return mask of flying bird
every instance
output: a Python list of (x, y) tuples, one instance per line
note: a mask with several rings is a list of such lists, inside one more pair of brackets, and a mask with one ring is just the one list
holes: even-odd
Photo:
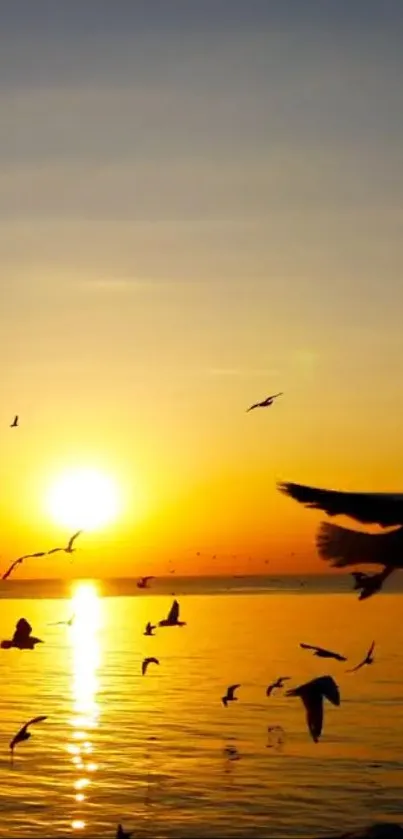
[(391, 574), (395, 570), (392, 568), (388, 568), (386, 565), (381, 572), (371, 575), (359, 572), (352, 572), (352, 575), (355, 581), (354, 590), (359, 590), (360, 592), (358, 600), (362, 600), (367, 599), (377, 592), (381, 590), (383, 583)]
[(11, 741), (9, 746), (11, 754), (11, 762), (13, 762), (14, 749), (18, 743), (22, 742), (29, 739), (32, 735), (28, 732), (28, 728), (32, 725), (43, 721), (47, 719), (47, 716), (41, 715), (33, 718), (24, 725), (20, 729)]
[(322, 732), (323, 724), (323, 699), (326, 698), (336, 706), (340, 706), (340, 696), (338, 686), (331, 676), (327, 675), (312, 680), (296, 688), (286, 691), (286, 696), (296, 696), (300, 697), (304, 705), (306, 712), (306, 718), (309, 732), (314, 742), (318, 742)]
[(269, 697), (275, 689), (284, 687), (283, 686), (285, 681), (290, 679), (292, 677), (280, 677), (268, 686), (266, 692), (266, 696)]
[(248, 408), (246, 412), (248, 412), (252, 410), (260, 407), (263, 408), (271, 406), (276, 398), (280, 397), (284, 393), (279, 393), (272, 395), (259, 402), (253, 404)]
[(51, 549), (47, 552), (49, 555), (58, 552), (64, 552), (70, 554), (77, 550), (73, 546), (74, 542), (83, 531), (79, 530), (72, 536), (68, 543), (65, 547), (59, 547)]
[(140, 578), (137, 583), (137, 587), (141, 589), (148, 588), (148, 581), (154, 579), (154, 576), (146, 576)]
[(117, 832), (116, 835), (116, 839), (129, 839), (132, 835), (133, 831), (126, 831), (121, 824), (118, 824)]
[(154, 636), (154, 634), (153, 630), (156, 629), (156, 626), (151, 624), (151, 622), (147, 622), (145, 630), (143, 634), (146, 636)]
[(318, 657), (325, 658), (332, 658), (339, 661), (347, 661), (347, 658), (335, 652), (313, 645), (303, 643), (299, 643), (301, 648), (314, 651), (314, 655)]
[(13, 562), (2, 576), (1, 580), (6, 580), (10, 576), (14, 569), (26, 559), (33, 558), (37, 558), (46, 555), (46, 552), (42, 551), (27, 555), (23, 555), (14, 561)]
[(143, 660), (142, 665), (142, 675), (144, 676), (150, 663), (155, 663), (153, 664), (159, 665), (159, 661), (157, 658), (153, 657), (148, 657)]
[(228, 687), (226, 695), (223, 696), (221, 700), (224, 706), (227, 707), (229, 701), (236, 701), (239, 699), (234, 694), (237, 689), (242, 685), (238, 684), (235, 684)]
[(13, 428), (18, 427), (19, 423), (19, 417), (20, 416), (16, 415), (15, 416), (12, 423), (10, 424), (10, 428)]
[(31, 635), (32, 631), (32, 627), (24, 617), (18, 620), (14, 634), (11, 640), (2, 640), (0, 646), (3, 649), (9, 649), (13, 647), (21, 649), (34, 649), (36, 644), (44, 642), (42, 640)]
[(187, 622), (179, 621), (179, 609), (180, 609), (178, 601), (174, 599), (172, 606), (168, 615), (166, 619), (162, 620), (157, 625), (161, 627), (168, 626), (185, 626)]
[(75, 619), (75, 615), (74, 614), (67, 620), (50, 623), (49, 625), (53, 626), (64, 625), (68, 626), (72, 626)]
[(362, 668), (363, 666), (372, 664), (374, 662), (374, 658), (373, 654), (375, 646), (375, 641), (373, 641), (365, 657), (358, 665), (351, 669), (345, 672), (354, 672)]

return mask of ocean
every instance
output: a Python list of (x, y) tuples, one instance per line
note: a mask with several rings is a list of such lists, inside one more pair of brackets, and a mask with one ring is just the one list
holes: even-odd
[[(403, 652), (401, 579), (398, 575), (384, 592), (360, 603), (351, 590), (351, 579), (337, 575), (318, 578), (175, 578), (152, 581), (150, 591), (138, 591), (135, 581), (12, 581), (1, 584), (0, 638), (11, 638), (16, 620), (25, 616), (43, 642), (34, 651), (0, 650), (1, 775), (0, 790), (0, 836), (51, 839), (58, 836), (114, 837), (119, 821), (136, 837), (283, 837), (287, 838), (331, 836), (378, 821), (403, 822)], [(337, 680), (341, 694), (340, 708), (326, 702), (324, 730), (319, 744), (308, 736), (302, 703), (279, 690), (267, 699), (266, 686), (279, 676), (289, 676), (288, 688), (328, 672)], [(187, 626), (157, 629), (154, 638), (142, 635), (148, 619), (155, 623), (167, 615), (175, 593)], [(9, 742), (23, 723), (41, 713), (48, 719), (31, 727), (32, 739), (17, 745), (13, 767), (9, 758)], [(319, 659), (299, 647), (300, 641), (327, 647), (348, 656), (347, 663)], [(352, 674), (345, 671), (363, 658), (372, 640), (376, 641), (374, 664)], [(240, 682), (237, 701), (225, 708), (220, 701), (228, 685)], [(141, 675), (141, 661), (150, 655), (160, 660)], [(72, 625), (50, 625), (75, 615)]]

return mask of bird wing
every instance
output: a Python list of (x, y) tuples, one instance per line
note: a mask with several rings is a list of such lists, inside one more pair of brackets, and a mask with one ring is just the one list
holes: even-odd
[(179, 616), (179, 604), (177, 600), (174, 600), (170, 610), (168, 616), (167, 620), (174, 623), (178, 620)]
[(13, 641), (25, 640), (31, 635), (32, 631), (32, 627), (25, 618), (20, 618), (17, 623), (13, 638)]
[(68, 543), (68, 548), (71, 549), (72, 547), (74, 542), (83, 531), (81, 530), (79, 530), (72, 536)]
[(6, 571), (3, 575), (2, 578), (4, 580), (8, 579), (15, 567), (23, 561), (24, 557), (21, 557), (13, 562)]
[(280, 396), (284, 394), (281, 392), (280, 392), (268, 397), (268, 400), (272, 400), (279, 397)]
[(360, 669), (366, 662), (366, 658), (353, 668), (348, 669), (346, 672), (354, 672)]
[(227, 697), (233, 699), (235, 690), (240, 687), (240, 684), (236, 684), (229, 686), (227, 690)]
[(375, 646), (375, 641), (373, 641), (367, 654), (367, 658), (370, 657), (373, 653)]
[(304, 643), (300, 643), (300, 646), (301, 648), (315, 651), (323, 651), (322, 648)]
[(252, 404), (249, 408), (248, 408), (246, 412), (248, 412), (258, 407), (260, 407), (261, 403), (260, 402)]
[(154, 576), (150, 575), (148, 576), (147, 576), (143, 578), (142, 579), (146, 582), (147, 582), (155, 578)]
[(306, 712), (306, 718), (309, 731), (314, 742), (318, 741), (322, 731), (323, 723), (323, 699), (321, 694), (314, 691), (309, 691), (308, 693), (301, 696)]
[(266, 695), (268, 698), (271, 694), (274, 688), (274, 682), (267, 687), (266, 694)]
[(57, 547), (59, 548), (54, 548), (48, 551), (48, 555), (55, 554), (53, 553), (59, 552), (64, 550), (65, 549), (61, 548)]
[(278, 489), (285, 494), (308, 507), (323, 510), (331, 516), (340, 515), (346, 515), (355, 519), (362, 523), (375, 523), (385, 527), (403, 524), (403, 494), (385, 493), (369, 493), (347, 492), (317, 488), (288, 482), (278, 483)]
[(33, 718), (28, 722), (25, 724), (24, 728), (26, 729), (30, 726), (37, 723), (41, 722), (47, 719), (47, 715), (40, 715)]
[(319, 556), (326, 561), (331, 561), (332, 567), (346, 567), (358, 564), (397, 565), (401, 564), (403, 545), (403, 528), (401, 527), (388, 533), (374, 534), (356, 531), (326, 522), (322, 522), (317, 533), (316, 542)]
[(145, 675), (149, 662), (149, 659), (144, 659), (142, 663), (142, 675)]
[(338, 686), (333, 678), (329, 675), (325, 675), (314, 680), (313, 684), (321, 693), (324, 696), (333, 704), (337, 706), (340, 705), (340, 695)]

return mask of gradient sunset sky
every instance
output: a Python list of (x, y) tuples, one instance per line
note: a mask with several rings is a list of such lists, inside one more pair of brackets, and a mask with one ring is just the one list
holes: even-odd
[[(343, 489), (403, 490), (403, 203), (403, 4), (398, 0), (334, 2), (271, 0), (88, 0), (81, 4), (38, 0), (17, 0), (3, 5), (0, 38), (0, 227), (1, 529), (1, 564), (22, 553), (44, 549), (71, 535), (50, 517), (46, 504), (47, 486), (69, 468), (95, 468), (111, 477), (119, 487), (123, 507), (116, 523), (83, 536), (75, 561), (82, 574), (131, 575), (166, 572), (171, 559), (178, 573), (237, 571), (274, 572), (327, 570), (315, 553), (314, 534), (322, 514), (305, 510), (276, 491), (276, 480), (290, 480)], [(18, 577), (72, 574), (67, 557), (58, 556), (19, 568)], [(271, 409), (246, 413), (247, 405), (279, 390), (285, 394)], [(15, 413), (20, 413), (21, 428), (8, 429)]]

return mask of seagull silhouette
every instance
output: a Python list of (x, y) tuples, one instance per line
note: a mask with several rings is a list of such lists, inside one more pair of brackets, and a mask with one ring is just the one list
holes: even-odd
[(75, 615), (74, 614), (67, 620), (55, 622), (48, 624), (51, 626), (56, 626), (61, 625), (72, 626), (75, 619)]
[(303, 643), (299, 643), (301, 648), (314, 651), (314, 655), (318, 657), (325, 658), (332, 658), (339, 661), (347, 661), (347, 658), (335, 652), (313, 645)]
[(10, 576), (14, 569), (26, 559), (33, 558), (37, 558), (46, 555), (46, 552), (42, 551), (27, 555), (23, 555), (14, 561), (13, 562), (2, 576), (1, 580), (6, 580)]
[(238, 697), (234, 696), (235, 691), (242, 685), (239, 684), (235, 684), (230, 686), (227, 688), (227, 693), (221, 699), (222, 702), (225, 707), (227, 707), (229, 701), (237, 701)]
[(16, 414), (13, 421), (10, 425), (10, 428), (13, 428), (18, 427), (19, 423), (19, 416), (17, 415)]
[(65, 547), (59, 547), (51, 549), (47, 552), (49, 555), (58, 552), (64, 552), (70, 554), (77, 550), (73, 546), (74, 542), (83, 531), (84, 530), (79, 530), (72, 536), (68, 543)]
[(169, 613), (166, 619), (162, 620), (157, 625), (161, 627), (170, 626), (185, 626), (187, 622), (179, 621), (179, 604), (177, 600), (174, 600)]
[(11, 640), (3, 640), (0, 645), (1, 649), (9, 649), (13, 647), (21, 649), (34, 649), (36, 644), (44, 642), (42, 640), (31, 635), (32, 631), (32, 627), (24, 617), (18, 620), (14, 634)]
[(142, 589), (147, 588), (149, 587), (147, 582), (155, 578), (154, 576), (146, 576), (140, 578), (137, 583), (137, 587)]
[(381, 590), (384, 581), (390, 576), (394, 569), (385, 566), (382, 572), (371, 575), (359, 572), (352, 572), (352, 575), (355, 581), (354, 590), (359, 590), (360, 592), (358, 599), (361, 600), (367, 599), (377, 592)]
[(43, 721), (47, 719), (47, 716), (41, 715), (33, 718), (21, 727), (20, 729), (11, 741), (9, 745), (10, 750), (11, 754), (11, 762), (13, 762), (14, 749), (18, 743), (22, 742), (29, 739), (32, 735), (28, 732), (28, 728), (32, 725)]
[(326, 675), (310, 681), (296, 688), (286, 691), (286, 696), (296, 696), (300, 697), (305, 707), (308, 729), (314, 742), (318, 742), (322, 732), (323, 722), (323, 701), (324, 697), (338, 707), (340, 704), (340, 696), (338, 687), (332, 676)]
[(266, 696), (269, 697), (275, 689), (284, 687), (284, 682), (290, 679), (292, 677), (279, 677), (278, 679), (273, 682), (267, 687), (266, 692)]
[(147, 622), (145, 630), (143, 634), (146, 636), (154, 636), (155, 632), (154, 634), (153, 630), (156, 629), (156, 626), (151, 624), (151, 622)]
[(144, 676), (150, 663), (153, 663), (157, 665), (160, 663), (158, 659), (154, 657), (148, 657), (143, 660), (142, 665), (142, 675)]
[(353, 668), (346, 671), (347, 672), (354, 672), (362, 668), (363, 666), (372, 664), (374, 662), (374, 658), (373, 654), (375, 646), (375, 641), (373, 641), (365, 657), (358, 665)]
[(121, 824), (118, 824), (116, 836), (116, 839), (129, 839), (132, 835), (133, 831), (126, 831)]
[(246, 412), (248, 412), (252, 410), (260, 407), (263, 408), (271, 406), (276, 398), (280, 397), (284, 393), (279, 393), (272, 395), (259, 402), (253, 404), (248, 408)]

